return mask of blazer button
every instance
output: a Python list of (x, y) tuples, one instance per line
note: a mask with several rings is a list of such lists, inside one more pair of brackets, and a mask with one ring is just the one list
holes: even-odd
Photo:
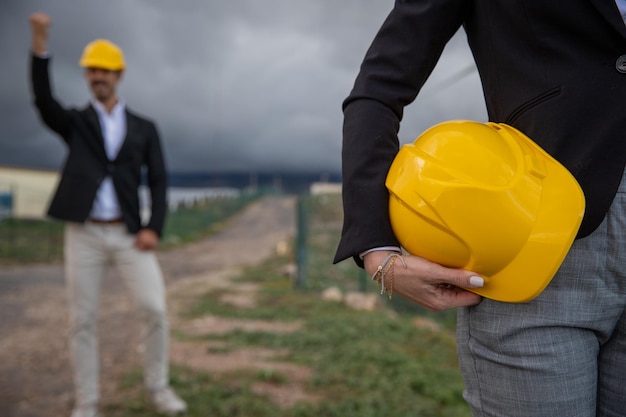
[[(113, 175), (113, 174), (115, 171), (115, 165), (111, 164), (108, 164), (106, 168), (106, 170), (109, 175)], [(626, 69), (626, 65), (625, 63), (625, 67)]]
[(616, 62), (616, 69), (621, 73), (626, 73), (626, 55), (623, 55), (619, 57)]

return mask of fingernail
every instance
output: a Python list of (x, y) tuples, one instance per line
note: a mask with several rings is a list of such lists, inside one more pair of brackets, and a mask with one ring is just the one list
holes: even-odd
[(478, 276), (471, 276), (469, 280), (471, 287), (476, 288), (483, 287), (484, 285), (484, 280), (482, 277)]

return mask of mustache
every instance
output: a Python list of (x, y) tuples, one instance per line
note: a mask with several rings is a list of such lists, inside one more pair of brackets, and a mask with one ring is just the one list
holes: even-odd
[(103, 81), (93, 81), (92, 83), (91, 81), (91, 86), (94, 87), (101, 85), (104, 86), (108, 86), (109, 84), (107, 82)]

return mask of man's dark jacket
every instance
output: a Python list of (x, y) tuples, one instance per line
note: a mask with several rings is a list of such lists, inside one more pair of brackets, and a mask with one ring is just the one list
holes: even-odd
[[(134, 234), (144, 227), (154, 230), (160, 235), (164, 224), (167, 208), (166, 199), (167, 177), (159, 137), (155, 124), (126, 110), (127, 134), (116, 158), (110, 161), (107, 157), (97, 113), (90, 105), (83, 109), (65, 109), (54, 98), (51, 90), (48, 69), (49, 60), (33, 56), (31, 62), (31, 78), (35, 104), (44, 123), (63, 138), (69, 149), (58, 187), (49, 207), (48, 213), (51, 217), (72, 222), (83, 222), (88, 218), (98, 189), (107, 175), (111, 176), (121, 209), (123, 220), (129, 232)], [(151, 216), (148, 224), (142, 226), (140, 216), (139, 189), (144, 167), (146, 171), (151, 201)]]
[(589, 235), (602, 221), (614, 197), (623, 173), (626, 159), (626, 108), (626, 27), (613, 0), (398, 0), (366, 54), (352, 91), (344, 103), (343, 175), (344, 227), (335, 258), (337, 262), (371, 248), (398, 244), (390, 226), (388, 216), (388, 194), (384, 184), (388, 169), (398, 149), (397, 134), (404, 107), (413, 101), (436, 64), (445, 45), (460, 27), (464, 28), (480, 75), (490, 120), (509, 124), (521, 130), (568, 168), (580, 183), (586, 198), (586, 212), (578, 237)]

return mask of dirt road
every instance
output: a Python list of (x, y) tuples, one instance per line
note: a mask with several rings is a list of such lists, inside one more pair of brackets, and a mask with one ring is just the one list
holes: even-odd
[[(66, 336), (67, 318), (62, 265), (38, 265), (23, 267), (0, 267), (0, 417), (62, 417), (69, 414), (73, 401), (71, 377)], [(230, 221), (220, 233), (180, 248), (160, 252), (159, 256), (166, 280), (172, 330), (189, 324), (181, 321), (176, 312), (208, 286), (223, 285), (243, 267), (260, 262), (293, 236), (295, 227), (294, 197), (272, 197), (256, 202)], [(120, 281), (113, 272), (104, 279), (99, 325), (102, 366), (102, 398), (105, 403), (118, 395), (117, 384), (125, 373), (141, 363), (140, 343), (131, 301)], [(212, 321), (215, 326), (240, 326), (243, 324)], [(193, 363), (193, 351), (186, 349), (183, 355)], [(172, 345), (171, 356), (177, 354), (184, 346)]]

